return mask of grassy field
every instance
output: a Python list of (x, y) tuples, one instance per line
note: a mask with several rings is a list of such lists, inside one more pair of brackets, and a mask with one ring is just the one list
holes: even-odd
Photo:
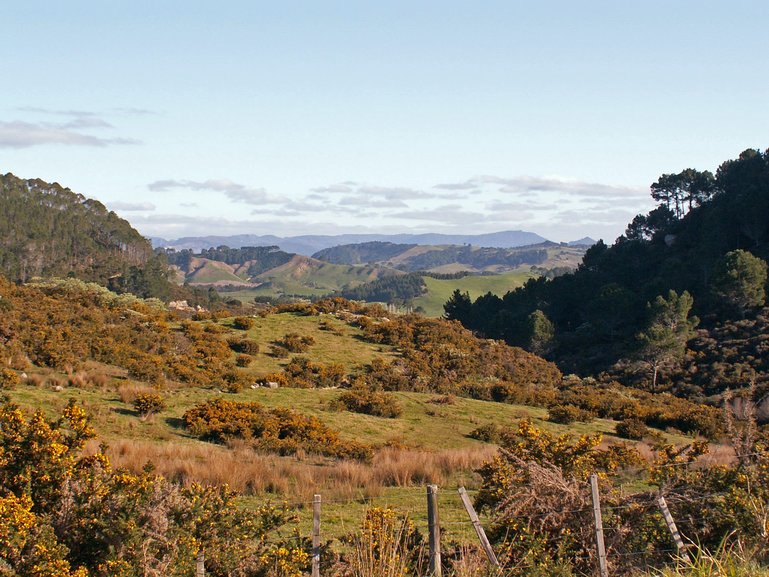
[[(457, 279), (441, 280), (428, 277), (423, 277), (429, 292), (413, 300), (413, 306), (422, 308), (427, 316), (436, 317), (443, 315), (443, 305), (456, 289), (468, 293), (473, 300), (480, 296), (489, 292), (501, 296), (507, 292), (521, 286), (530, 278), (537, 276), (527, 271), (514, 271), (506, 273), (491, 275), (471, 275)], [(224, 297), (237, 299), (244, 303), (252, 303), (255, 296), (277, 296), (281, 294), (296, 295), (309, 297), (314, 296), (323, 296), (329, 294), (332, 290), (320, 288), (320, 283), (314, 286), (308, 286), (302, 281), (287, 279), (283, 279), (272, 284), (263, 285), (259, 287), (226, 292), (222, 293)]]
[[(324, 536), (338, 537), (357, 528), (367, 506), (391, 506), (408, 512), (419, 528), (426, 527), (425, 486), (430, 481), (440, 485), (441, 515), (447, 538), (469, 540), (473, 533), (455, 489), (462, 484), (472, 491), (478, 488), (479, 478), (472, 470), (493, 456), (496, 447), (467, 437), (469, 432), (485, 423), (513, 424), (526, 416), (542, 427), (556, 431), (612, 433), (613, 422), (602, 420), (567, 427), (547, 422), (545, 409), (418, 393), (393, 393), (404, 408), (401, 418), (388, 419), (330, 409), (329, 404), (340, 392), (334, 389), (248, 388), (236, 394), (225, 394), (214, 389), (168, 388), (162, 392), (168, 407), (160, 413), (143, 420), (134, 410), (131, 399), (146, 386), (115, 374), (102, 389), (68, 387), (56, 392), (46, 385), (23, 384), (9, 392), (11, 399), (29, 409), (38, 407), (54, 419), (71, 397), (85, 405), (100, 439), (89, 446), (94, 451), (103, 440), (109, 446), (108, 453), (115, 466), (138, 470), (151, 461), (159, 473), (181, 482), (227, 483), (236, 490), (244, 492), (243, 507), (270, 500), (298, 505), (302, 534), (308, 533), (311, 511), (308, 505), (316, 492), (324, 496)], [(269, 407), (287, 407), (316, 417), (340, 433), (342, 438), (380, 447), (372, 463), (344, 462), (301, 454), (289, 458), (256, 453), (243, 442), (225, 446), (199, 441), (180, 425), (184, 412), (198, 403), (218, 397), (239, 401), (257, 401)]]
[[(280, 359), (270, 355), (270, 344), (290, 333), (295, 333), (312, 338), (315, 342), (302, 356), (319, 363), (341, 363), (349, 371), (369, 362), (376, 357), (390, 358), (396, 354), (391, 347), (369, 343), (362, 339), (362, 331), (331, 315), (307, 316), (290, 313), (271, 314), (264, 318), (258, 318), (253, 327), (247, 331), (233, 330), (232, 336), (249, 338), (259, 343), (261, 350), (247, 370), (257, 378), (271, 372), (280, 371), (289, 359)], [(231, 326), (231, 319), (223, 321), (224, 326)]]
[(530, 278), (536, 276), (528, 271), (515, 271), (496, 275), (472, 275), (457, 279), (441, 280), (428, 277), (423, 277), (429, 292), (413, 300), (413, 305), (421, 307), (427, 316), (437, 317), (443, 314), (443, 305), (450, 297), (454, 290), (458, 290), (469, 293), (470, 298), (474, 300), (480, 296), (490, 292), (499, 296), (524, 284)]

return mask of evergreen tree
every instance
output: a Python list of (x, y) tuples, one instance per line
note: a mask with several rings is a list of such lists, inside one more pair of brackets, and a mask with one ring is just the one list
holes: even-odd
[(674, 366), (683, 359), (686, 348), (686, 344), (694, 335), (694, 330), (699, 322), (698, 317), (688, 317), (694, 301), (691, 295), (685, 291), (680, 295), (671, 289), (666, 298), (660, 295), (652, 302), (647, 304), (647, 311), (648, 319), (646, 327), (637, 337), (640, 344), (637, 354), (638, 358), (649, 368), (652, 374), (651, 390), (656, 392), (659, 374), (661, 368)]
[(468, 292), (461, 293), (459, 289), (455, 289), (448, 301), (444, 305), (444, 317), (449, 320), (456, 320), (468, 327), (472, 313), (472, 303)]
[(739, 311), (740, 315), (744, 315), (746, 309), (762, 306), (766, 300), (765, 286), (767, 279), (767, 264), (763, 259), (756, 257), (744, 250), (735, 250), (727, 253), (716, 265), (712, 284), (714, 294)]

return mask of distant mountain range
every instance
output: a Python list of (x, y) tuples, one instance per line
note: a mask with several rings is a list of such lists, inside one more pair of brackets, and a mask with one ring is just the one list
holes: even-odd
[[(427, 245), (470, 245), (478, 247), (505, 248), (514, 248), (545, 243), (546, 239), (534, 233), (523, 231), (504, 231), (494, 233), (471, 235), (423, 234), (397, 234), (393, 235), (377, 234), (306, 235), (287, 237), (280, 237), (272, 235), (249, 235), (185, 237), (174, 240), (155, 238), (150, 239), (155, 248), (172, 248), (176, 250), (188, 249), (198, 252), (212, 247), (225, 246), (232, 248), (238, 248), (250, 246), (276, 246), (286, 252), (310, 256), (322, 250), (338, 246), (374, 242), (386, 242), (398, 244)], [(595, 243), (591, 238), (585, 238), (568, 244), (572, 246), (589, 246)]]

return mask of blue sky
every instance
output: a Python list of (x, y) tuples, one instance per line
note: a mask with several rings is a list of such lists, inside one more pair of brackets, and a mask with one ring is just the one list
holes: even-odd
[(691, 167), (709, 171), (746, 148), (769, 148), (769, 3), (764, 0), (458, 1), (189, 1), (6, 1), (0, 7), (0, 172), (58, 182), (107, 205), (148, 236), (173, 237), (212, 234), (332, 234), (346, 232), (485, 232), (522, 228), (558, 241), (590, 236), (612, 241), (635, 215), (653, 208), (647, 187), (661, 174)]

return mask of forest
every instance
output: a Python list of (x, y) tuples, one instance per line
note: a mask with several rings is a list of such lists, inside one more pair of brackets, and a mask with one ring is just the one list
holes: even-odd
[(678, 174), (664, 174), (650, 188), (658, 207), (648, 214), (636, 216), (612, 247), (600, 242), (588, 250), (577, 272), (552, 279), (540, 278), (529, 280), (524, 287), (500, 297), (489, 294), (472, 301), (466, 295), (455, 293), (445, 307), (446, 315), (482, 335), (532, 350), (554, 361), (565, 372), (597, 375), (602, 373), (649, 390), (671, 390), (679, 395), (704, 397), (754, 382), (762, 395), (767, 381), (766, 285), (769, 250), (769, 153), (749, 149), (734, 160), (725, 161), (714, 174), (687, 169)]

